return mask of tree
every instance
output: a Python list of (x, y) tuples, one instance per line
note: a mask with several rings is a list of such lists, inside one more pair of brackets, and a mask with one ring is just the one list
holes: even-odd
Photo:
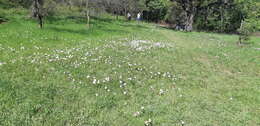
[(87, 24), (88, 29), (90, 26), (90, 17), (89, 12), (90, 14), (89, 5), (89, 0), (86, 0), (86, 10)]
[(248, 7), (248, 3), (252, 3), (252, 0), (170, 0), (173, 2), (171, 10), (171, 11), (168, 12), (174, 15), (173, 16), (168, 14), (167, 16), (169, 20), (178, 21), (174, 23), (181, 26), (183, 26), (184, 31), (190, 31), (194, 29), (194, 27), (200, 30), (205, 30), (221, 32), (235, 32), (240, 26), (240, 24), (243, 19), (248, 13), (249, 12), (246, 8)]
[(33, 5), (33, 16), (37, 18), (39, 23), (40, 28), (43, 28), (43, 0), (34, 0)]
[(244, 19), (241, 22), (240, 28), (238, 30), (239, 35), (239, 39), (238, 44), (240, 45), (244, 42), (248, 42), (248, 41), (250, 38), (251, 33), (258, 29), (257, 28), (259, 23), (260, 14), (260, 10), (257, 6), (255, 2), (256, 1), (248, 0), (237, 0), (237, 4), (242, 13), (241, 12), (241, 17)]
[(240, 10), (238, 10), (233, 0), (214, 0), (216, 1), (211, 0), (212, 1), (208, 1), (201, 6), (198, 11), (194, 22), (197, 29), (202, 30), (212, 31), (221, 32), (234, 32), (240, 25), (241, 17), (239, 16)]
[(182, 9), (182, 13), (184, 13), (184, 25), (183, 23), (184, 27), (184, 30), (187, 31), (192, 31), (193, 29), (194, 18), (198, 11), (201, 6), (206, 0), (171, 0), (174, 2)]
[(161, 20), (165, 20), (164, 19), (167, 13), (167, 11), (169, 7), (169, 5), (168, 0), (146, 0), (145, 3), (146, 10), (144, 12), (144, 19), (151, 21), (155, 21), (157, 22)]
[(7, 0), (10, 1), (12, 3), (16, 6), (21, 6), (27, 8), (29, 8), (30, 7), (32, 2), (34, 2), (34, 0)]

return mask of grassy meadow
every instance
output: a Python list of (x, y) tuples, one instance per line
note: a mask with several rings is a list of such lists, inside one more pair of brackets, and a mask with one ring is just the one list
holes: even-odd
[(113, 17), (91, 18), (91, 28), (87, 28), (85, 19), (78, 16), (61, 16), (46, 19), (44, 29), (38, 29), (36, 21), (29, 19), (26, 12), (18, 10), (9, 10), (8, 22), (0, 24), (0, 125), (7, 126), (17, 125), (22, 126), (113, 126), (234, 126), (260, 126), (260, 37), (253, 37), (251, 43), (239, 47), (236, 43), (238, 39), (237, 35), (218, 34), (214, 33), (194, 32), (186, 33), (160, 27), (154, 24), (133, 21), (129, 22), (122, 19), (116, 21)]

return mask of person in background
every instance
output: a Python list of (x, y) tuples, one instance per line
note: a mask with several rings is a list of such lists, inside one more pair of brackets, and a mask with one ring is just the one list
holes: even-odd
[(137, 15), (137, 21), (141, 21), (141, 14), (140, 11)]
[(131, 15), (128, 11), (127, 16), (128, 21), (132, 20), (131, 19)]

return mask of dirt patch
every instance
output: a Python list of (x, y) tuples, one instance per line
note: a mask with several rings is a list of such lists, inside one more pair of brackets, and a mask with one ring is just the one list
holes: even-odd
[(206, 66), (211, 66), (211, 62), (208, 57), (205, 56), (201, 56), (201, 57), (194, 59), (197, 61)]
[(156, 26), (168, 29), (174, 29), (175, 27), (175, 25), (164, 22), (160, 22), (156, 24), (158, 25)]
[(255, 36), (260, 37), (260, 32), (256, 32), (251, 35)]

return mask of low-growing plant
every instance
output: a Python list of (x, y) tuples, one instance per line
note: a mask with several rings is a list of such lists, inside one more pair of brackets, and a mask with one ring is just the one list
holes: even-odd
[(243, 21), (242, 21), (241, 25), (238, 31), (239, 33), (239, 40), (238, 44), (240, 44), (245, 41), (248, 41), (249, 39), (250, 29), (249, 31), (250, 27), (249, 24), (247, 22)]
[(250, 35), (255, 31), (256, 27), (255, 23), (256, 25), (256, 23), (254, 19), (247, 19), (243, 21), (242, 20), (240, 28), (238, 29), (239, 37), (238, 45), (241, 45), (243, 43), (248, 43), (251, 41), (249, 41), (250, 39)]

